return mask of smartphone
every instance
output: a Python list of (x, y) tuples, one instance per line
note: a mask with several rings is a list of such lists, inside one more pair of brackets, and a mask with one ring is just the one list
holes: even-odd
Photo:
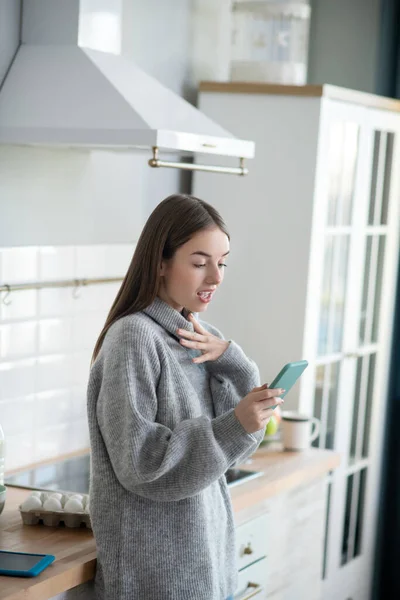
[[(275, 388), (281, 388), (285, 389), (285, 392), (278, 396), (284, 398), (288, 392), (293, 386), (301, 375), (308, 365), (308, 360), (302, 360), (300, 361), (287, 363), (281, 370), (270, 385), (268, 387), (272, 389)], [(271, 407), (272, 409), (276, 408), (277, 404), (276, 406)]]
[(32, 577), (36, 576), (40, 573), (55, 560), (55, 556), (39, 554), (16, 552), (0, 550), (0, 575), (24, 577)]

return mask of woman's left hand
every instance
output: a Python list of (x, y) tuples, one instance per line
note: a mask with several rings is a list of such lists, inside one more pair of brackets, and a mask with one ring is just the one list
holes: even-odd
[(196, 349), (200, 350), (202, 353), (202, 357), (193, 358), (192, 362), (197, 363), (201, 363), (212, 360), (218, 359), (225, 351), (229, 345), (229, 341), (223, 340), (212, 334), (202, 327), (194, 317), (192, 313), (189, 313), (188, 320), (193, 324), (194, 332), (188, 331), (184, 329), (178, 329), (176, 333), (181, 337), (180, 342), (184, 347)]

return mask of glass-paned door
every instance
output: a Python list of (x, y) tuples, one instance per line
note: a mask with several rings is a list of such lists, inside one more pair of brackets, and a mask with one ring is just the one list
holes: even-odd
[[(358, 308), (352, 322), (354, 345), (346, 355), (353, 365), (354, 379), (345, 467), (345, 478), (346, 496), (341, 525), (341, 547), (340, 564), (344, 573), (343, 588), (352, 589), (352, 595), (343, 598), (369, 598), (373, 570), (374, 534), (379, 516), (378, 504), (379, 470), (382, 451), (382, 439), (373, 430), (374, 412), (382, 423), (386, 399), (384, 391), (388, 375), (388, 365), (384, 357), (389, 350), (391, 321), (384, 308), (389, 299), (392, 282), (389, 278), (391, 230), (389, 218), (394, 219), (394, 204), (399, 202), (395, 188), (397, 173), (394, 163), (394, 151), (399, 132), (390, 129), (390, 123), (380, 125), (377, 121), (370, 133), (371, 148), (370, 155), (371, 170), (367, 192), (364, 198), (366, 213), (361, 223), (357, 224), (361, 260), (359, 270)], [(362, 586), (356, 580), (365, 582)]]
[[(315, 365), (313, 414), (321, 421), (320, 436), (312, 443), (316, 447), (337, 451), (340, 446), (340, 435), (338, 438), (339, 386), (344, 356), (344, 333), (351, 247), (354, 226), (356, 195), (356, 181), (359, 162), (361, 123), (344, 115), (344, 118), (329, 118), (325, 130), (326, 161), (323, 168), (326, 181), (325, 194), (326, 209), (320, 225), (319, 247), (322, 255), (320, 295), (318, 300), (317, 353)], [(325, 536), (322, 570), (322, 577), (325, 581), (330, 575), (329, 560), (332, 544), (332, 516), (337, 495), (337, 483), (333, 472), (328, 478)]]
[[(353, 383), (347, 415), (348, 427), (343, 428), (347, 433), (346, 453), (343, 459), (343, 466), (337, 486), (342, 497), (336, 500), (343, 509), (335, 511), (337, 525), (339, 530), (335, 540), (339, 542), (339, 567), (336, 571), (337, 581), (341, 582), (340, 588), (335, 590), (337, 597), (357, 599), (368, 598), (371, 579), (369, 571), (370, 560), (373, 549), (366, 544), (366, 529), (375, 528), (377, 515), (371, 520), (366, 521), (367, 508), (372, 500), (367, 496), (372, 494), (370, 479), (372, 467), (379, 462), (381, 450), (378, 446), (371, 447), (371, 417), (375, 401), (382, 402), (382, 398), (376, 398), (376, 374), (379, 354), (382, 346), (380, 342), (380, 318), (382, 306), (382, 294), (388, 230), (388, 209), (391, 183), (394, 133), (374, 129), (371, 134), (371, 170), (369, 178), (370, 186), (360, 206), (360, 219), (355, 222), (355, 242), (358, 246), (358, 286), (353, 291), (352, 305), (354, 309), (353, 314), (348, 316), (350, 324), (345, 351), (345, 359), (348, 363), (347, 370)], [(339, 389), (344, 390), (346, 381), (342, 381)], [(329, 550), (335, 552), (335, 547)]]
[(320, 434), (313, 446), (339, 451), (342, 461), (340, 467), (329, 476), (325, 536), (325, 549), (322, 569), (324, 600), (366, 600), (369, 594), (371, 559), (371, 530), (376, 524), (376, 513), (372, 522), (373, 488), (382, 448), (371, 442), (374, 410), (382, 398), (378, 397), (377, 382), (382, 375), (381, 351), (385, 348), (389, 320), (382, 319), (385, 287), (390, 295), (390, 280), (387, 273), (390, 222), (394, 200), (393, 181), (395, 176), (394, 161), (398, 133), (388, 127), (369, 126), (366, 112), (347, 118), (342, 106), (337, 115), (333, 109), (326, 128), (327, 146), (325, 216), (321, 241), (322, 265), (316, 346), (314, 401), (314, 415), (321, 420)]

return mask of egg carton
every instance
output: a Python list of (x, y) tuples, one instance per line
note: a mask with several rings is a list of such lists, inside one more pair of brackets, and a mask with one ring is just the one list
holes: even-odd
[[(24, 524), (29, 525), (36, 525), (42, 523), (47, 526), (57, 527), (63, 524), (67, 527), (72, 528), (77, 528), (84, 526), (91, 529), (91, 524), (89, 512), (89, 496), (85, 494), (81, 495), (80, 494), (66, 493), (33, 491), (29, 497), (18, 507)], [(64, 508), (68, 501), (73, 501), (66, 511)], [(47, 501), (51, 501), (47, 507), (44, 506)]]
[(77, 528), (84, 525), (91, 530), (91, 526), (90, 515), (87, 513), (68, 513), (64, 511), (52, 511), (38, 510), (34, 509), (29, 511), (24, 511), (19, 507), (21, 516), (24, 524), (31, 525), (43, 524), (47, 526), (57, 527), (64, 523), (65, 526), (71, 528)]

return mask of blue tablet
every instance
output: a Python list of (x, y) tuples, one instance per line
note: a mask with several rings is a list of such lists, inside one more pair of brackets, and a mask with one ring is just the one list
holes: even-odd
[(55, 556), (51, 555), (36, 554), (4, 551), (0, 550), (0, 575), (16, 576), (21, 577), (32, 577), (36, 576), (55, 560)]

